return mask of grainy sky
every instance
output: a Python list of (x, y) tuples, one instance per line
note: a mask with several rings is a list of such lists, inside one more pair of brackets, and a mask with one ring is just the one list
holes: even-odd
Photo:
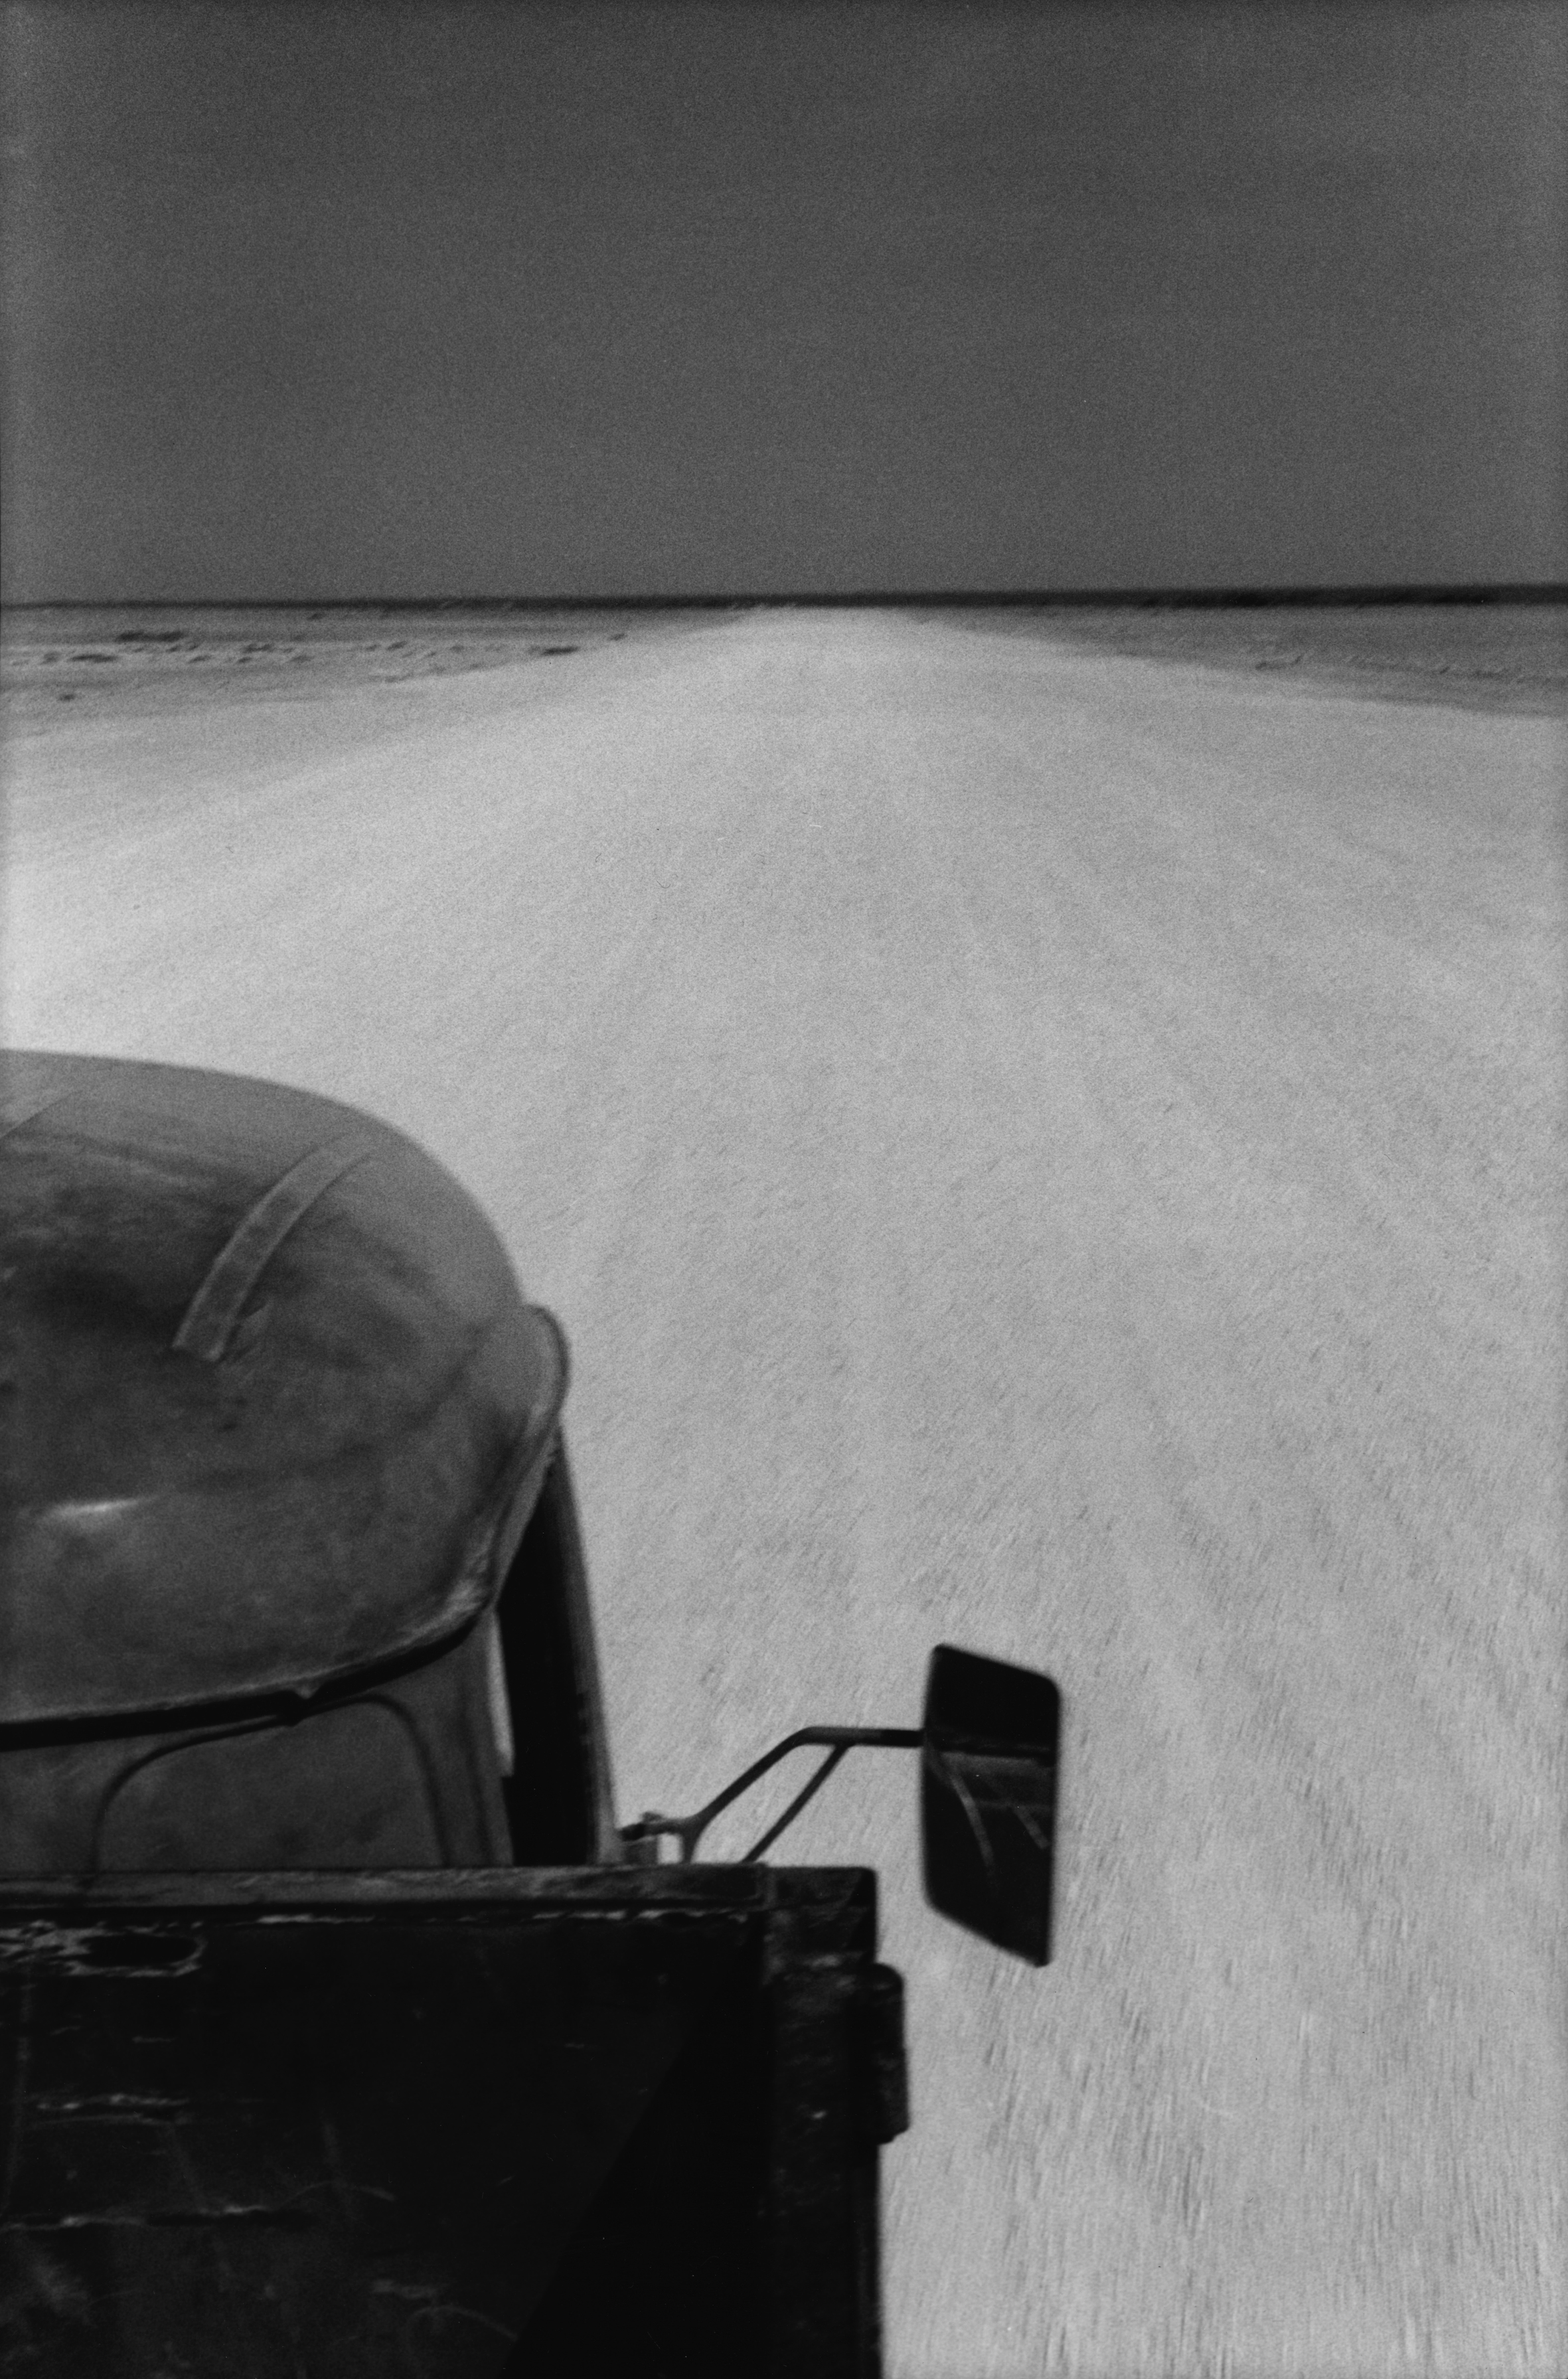
[(6, 5), (6, 596), (10, 599), (637, 594), (1500, 581), (1568, 576), (1568, 510), (1561, 465), (1568, 13), (1554, 0), (1082, 0), (589, 5), (115, 0)]

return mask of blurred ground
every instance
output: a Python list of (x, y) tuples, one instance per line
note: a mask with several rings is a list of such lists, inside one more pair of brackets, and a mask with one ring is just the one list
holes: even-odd
[(911, 1722), (928, 1645), (944, 1637), (1053, 1670), (1066, 1696), (1066, 1762), (1056, 1959), (1043, 1974), (1007, 1963), (931, 1919), (920, 1902), (910, 1763), (862, 1754), (790, 1837), (792, 1855), (878, 1865), (888, 1953), (910, 1976), (916, 2130), (887, 2155), (889, 2361), (894, 2379), (1369, 2379), (1397, 2373), (1550, 2379), (1568, 2365), (1562, 2183), (1568, 2120), (1564, 1914), (1562, 816), (1568, 738), (1559, 718), (1391, 692), (1322, 673), (1109, 654), (1089, 637), (979, 619), (806, 610), (693, 620), (680, 634), (526, 631), (577, 652), (379, 684), (379, 652), (308, 701), (259, 693), (237, 655), (200, 696), (52, 704), (8, 738), (7, 1025), (16, 1040), (249, 1069), (363, 1103), (418, 1135), (475, 1190), (573, 1340), (570, 1426), (595, 1576), (623, 1811), (694, 1805), (773, 1736), (807, 1719)]

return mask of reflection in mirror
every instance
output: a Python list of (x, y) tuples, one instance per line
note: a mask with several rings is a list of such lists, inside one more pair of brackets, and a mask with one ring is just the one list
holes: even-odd
[(936, 1911), (997, 1946), (1041, 1966), (1049, 1960), (1055, 1787), (1060, 1717), (1059, 1689), (1046, 1675), (942, 1645), (934, 1650), (928, 1673), (922, 1768), (922, 1828), (926, 1896)]

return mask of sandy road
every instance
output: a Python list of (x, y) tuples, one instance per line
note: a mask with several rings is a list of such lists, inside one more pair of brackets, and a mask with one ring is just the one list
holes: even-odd
[(887, 1950), (911, 1979), (917, 2130), (887, 2156), (890, 2365), (899, 2379), (1080, 2374), (1550, 2373), (1566, 2368), (1563, 1806), (1561, 724), (1329, 694), (869, 614), (742, 618), (671, 641), (374, 694), (64, 723), (12, 747), (8, 1029), (15, 1039), (257, 1069), (374, 1106), (428, 1142), (486, 1202), (576, 1349), (571, 1426), (597, 1579), (623, 1809), (692, 1805), (771, 1735), (808, 1718), (911, 1721), (928, 1644), (945, 1636), (1054, 1670), (1069, 1729), (1056, 1961), (1043, 1976), (998, 1961), (922, 1910), (910, 1764), (864, 1754), (799, 1829), (796, 1854), (880, 1865)]

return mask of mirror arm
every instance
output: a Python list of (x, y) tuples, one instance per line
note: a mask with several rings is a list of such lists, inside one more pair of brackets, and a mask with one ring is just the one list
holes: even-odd
[(756, 1863), (814, 1797), (846, 1756), (850, 1745), (838, 1745), (829, 1750), (805, 1785), (778, 1818), (743, 1857), (742, 1864)]
[(680, 1861), (693, 1863), (697, 1844), (712, 1820), (790, 1752), (804, 1746), (824, 1746), (830, 1753), (801, 1793), (742, 1863), (755, 1861), (814, 1794), (850, 1748), (860, 1746), (918, 1749), (924, 1744), (923, 1730), (913, 1729), (820, 1726), (797, 1730), (767, 1751), (700, 1810), (685, 1817), (670, 1817), (648, 1811), (640, 1821), (622, 1829), (622, 1841), (631, 1843), (668, 1835), (678, 1840)]

